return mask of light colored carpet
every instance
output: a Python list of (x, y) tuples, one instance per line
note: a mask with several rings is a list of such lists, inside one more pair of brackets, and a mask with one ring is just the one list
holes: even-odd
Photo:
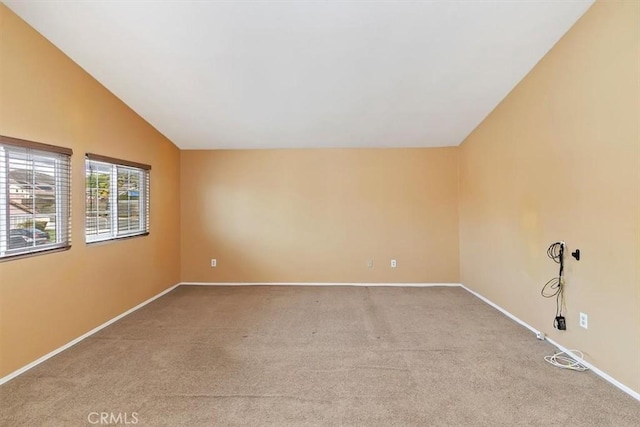
[(63, 426), (90, 425), (89, 414), (103, 412), (125, 415), (129, 424), (159, 426), (266, 426), (329, 425), (367, 426), (640, 426), (640, 404), (593, 374), (561, 370), (545, 363), (542, 356), (553, 353), (555, 347), (537, 340), (531, 333), (460, 288), (332, 287), (181, 287), (1, 387), (0, 426)]

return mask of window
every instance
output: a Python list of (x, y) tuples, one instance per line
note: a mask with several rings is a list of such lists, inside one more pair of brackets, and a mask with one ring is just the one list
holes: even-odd
[(30, 254), (54, 250), (66, 249), (70, 248), (70, 165), (71, 149), (53, 146), (4, 136), (0, 136), (0, 261)]
[(85, 232), (87, 243), (143, 235), (147, 235), (149, 230), (149, 176), (150, 166), (87, 153), (85, 168), (86, 201)]

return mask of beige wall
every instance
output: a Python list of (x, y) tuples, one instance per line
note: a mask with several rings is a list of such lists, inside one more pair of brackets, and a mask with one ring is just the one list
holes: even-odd
[[(464, 284), (484, 295), (566, 347), (583, 350), (591, 362), (635, 390), (640, 392), (640, 146), (640, 86), (640, 2), (597, 2), (501, 104), (464, 142), (460, 151), (460, 215), (461, 279)], [(551, 327), (555, 309), (554, 301), (540, 297), (541, 286), (557, 273), (557, 265), (545, 256), (549, 243), (564, 239), (570, 251), (580, 248), (584, 257), (578, 262), (568, 256), (566, 274), (567, 332), (556, 331)], [(589, 330), (581, 329), (578, 324), (579, 311), (589, 314)]]
[[(33, 30), (0, 4), (0, 134), (73, 148), (73, 246), (71, 251), (0, 263), (0, 378), (181, 280), (213, 282), (463, 282), (565, 345), (584, 350), (592, 363), (640, 392), (640, 183), (639, 2), (597, 2), (581, 20), (459, 148), (437, 149), (288, 150), (260, 151), (179, 151), (167, 140)], [(83, 243), (83, 153), (92, 152), (152, 164), (151, 236), (88, 247)], [(568, 331), (558, 333), (551, 328), (554, 303), (539, 296), (541, 285), (556, 273), (556, 265), (545, 257), (546, 246), (559, 239), (566, 239), (570, 250), (581, 248), (584, 259), (578, 263), (569, 258), (566, 272)], [(590, 314), (590, 327), (587, 332), (576, 325), (579, 310)], [(396, 270), (388, 267), (391, 258), (399, 260)], [(215, 257), (220, 265), (211, 269), (209, 259)]]
[[(182, 280), (209, 282), (458, 282), (457, 163), (457, 148), (435, 149), (360, 149), (210, 151), (181, 151), (182, 228), (181, 235)], [(210, 268), (210, 258), (217, 258), (218, 267)], [(390, 269), (391, 258), (397, 259), (397, 268)], [(367, 268), (367, 259), (374, 259), (374, 268)]]
[[(179, 278), (179, 152), (177, 148), (35, 31), (0, 4), (0, 134), (73, 148), (74, 152), (72, 159), (72, 247), (69, 251), (0, 263), (0, 377), (29, 363), (178, 282)], [(151, 164), (151, 219), (149, 236), (87, 247), (84, 242), (84, 155), (89, 152)]]

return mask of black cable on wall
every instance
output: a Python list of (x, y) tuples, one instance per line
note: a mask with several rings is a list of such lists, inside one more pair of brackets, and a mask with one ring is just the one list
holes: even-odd
[(541, 295), (546, 298), (556, 298), (556, 312), (553, 323), (553, 327), (559, 330), (566, 330), (566, 322), (563, 315), (564, 301), (564, 256), (565, 242), (556, 242), (549, 246), (547, 253), (548, 257), (558, 264), (559, 264), (559, 271), (558, 276), (551, 279), (544, 285), (541, 291)]

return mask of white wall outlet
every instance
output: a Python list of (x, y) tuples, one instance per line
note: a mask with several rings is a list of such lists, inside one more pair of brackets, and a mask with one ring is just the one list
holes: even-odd
[(545, 333), (541, 331), (537, 331), (539, 332), (536, 332), (536, 338), (539, 340), (545, 340), (546, 338)]
[(373, 268), (373, 260), (368, 260), (367, 263), (367, 267), (369, 268)]
[(397, 267), (397, 263), (395, 259), (392, 259), (391, 262), (391, 268), (395, 268)]
[(217, 260), (215, 259), (211, 259), (211, 267), (216, 267), (217, 265)]
[(580, 312), (579, 317), (579, 322), (580, 326), (584, 328), (584, 329), (588, 329), (588, 315), (584, 313)]

